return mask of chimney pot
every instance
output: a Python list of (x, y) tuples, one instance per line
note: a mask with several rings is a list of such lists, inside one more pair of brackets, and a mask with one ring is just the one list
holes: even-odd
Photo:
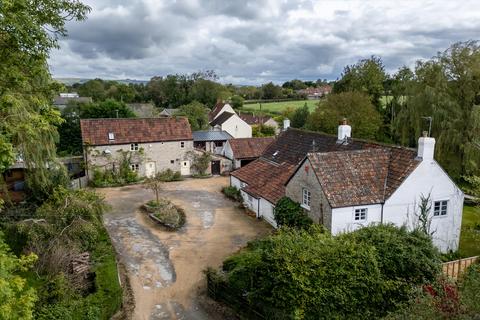
[(341, 143), (345, 142), (348, 138), (351, 138), (351, 126), (347, 124), (347, 120), (348, 119), (344, 118), (338, 128), (338, 137), (337, 143)]

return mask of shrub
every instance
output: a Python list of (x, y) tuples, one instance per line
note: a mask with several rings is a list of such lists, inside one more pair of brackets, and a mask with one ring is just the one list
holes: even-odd
[(163, 182), (180, 181), (182, 180), (181, 174), (179, 171), (175, 171), (175, 172), (170, 169), (166, 169), (166, 170), (159, 172), (157, 174), (158, 179)]
[(146, 203), (143, 207), (148, 212), (150, 217), (155, 221), (166, 227), (168, 229), (172, 230), (176, 230), (180, 228), (185, 224), (186, 220), (186, 215), (183, 209), (175, 205), (169, 201), (165, 199), (161, 199), (158, 201), (154, 201), (152, 200)]
[(301, 207), (299, 203), (295, 202), (287, 197), (282, 197), (278, 202), (274, 210), (274, 217), (276, 222), (279, 227), (282, 226), (292, 227), (299, 228), (305, 228), (311, 225), (313, 222), (307, 215)]
[[(277, 234), (249, 243), (247, 248), (225, 260), (223, 264), (223, 273), (208, 273), (211, 294), (233, 306), (239, 312), (255, 310), (265, 318), (278, 319), (345, 319), (366, 319), (382, 317), (412, 296), (415, 286), (407, 281), (416, 281), (421, 285), (434, 274), (438, 267), (433, 267), (438, 261), (436, 250), (432, 249), (431, 242), (425, 241), (425, 235), (388, 226), (383, 229), (374, 227), (364, 227), (368, 230), (352, 236), (341, 235), (334, 237), (326, 233), (321, 226), (313, 225), (305, 229), (281, 228)], [(406, 274), (409, 267), (413, 268), (412, 275)], [(421, 274), (421, 265), (426, 267), (425, 274)], [(420, 247), (407, 254), (415, 245)], [(418, 264), (413, 260), (418, 258), (422, 261)], [(385, 257), (386, 252), (389, 247), (391, 252)], [(393, 266), (395, 262), (401, 266)]]
[(234, 186), (227, 186), (222, 188), (222, 194), (223, 192), (225, 196), (233, 200), (237, 201), (241, 201), (242, 199), (240, 190), (238, 189)]

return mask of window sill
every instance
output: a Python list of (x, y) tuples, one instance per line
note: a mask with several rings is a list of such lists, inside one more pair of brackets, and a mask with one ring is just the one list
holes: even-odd
[(310, 207), (306, 205), (302, 204), (300, 206), (304, 209), (310, 211)]

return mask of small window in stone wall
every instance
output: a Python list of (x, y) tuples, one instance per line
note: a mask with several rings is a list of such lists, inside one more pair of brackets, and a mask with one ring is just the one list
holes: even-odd
[(181, 148), (184, 148), (184, 142), (181, 142), (180, 144)]
[(138, 143), (132, 143), (130, 146), (131, 151), (138, 151), (139, 149)]
[(174, 164), (174, 160), (170, 160), (170, 163), (173, 164)]
[(302, 190), (302, 204), (305, 208), (309, 209), (310, 207), (311, 197), (311, 193), (308, 189), (304, 188)]
[(139, 164), (131, 164), (130, 167), (132, 171), (137, 172), (139, 171)]

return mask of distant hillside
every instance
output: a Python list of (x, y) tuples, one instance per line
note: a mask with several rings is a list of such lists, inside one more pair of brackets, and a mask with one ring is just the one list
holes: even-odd
[[(53, 78), (56, 80), (66, 85), (72, 85), (76, 83), (84, 83), (93, 79), (81, 78)], [(129, 84), (144, 84), (148, 83), (148, 80), (125, 79), (116, 80), (112, 80), (104, 79), (102, 80), (109, 81), (115, 81), (120, 83)]]

